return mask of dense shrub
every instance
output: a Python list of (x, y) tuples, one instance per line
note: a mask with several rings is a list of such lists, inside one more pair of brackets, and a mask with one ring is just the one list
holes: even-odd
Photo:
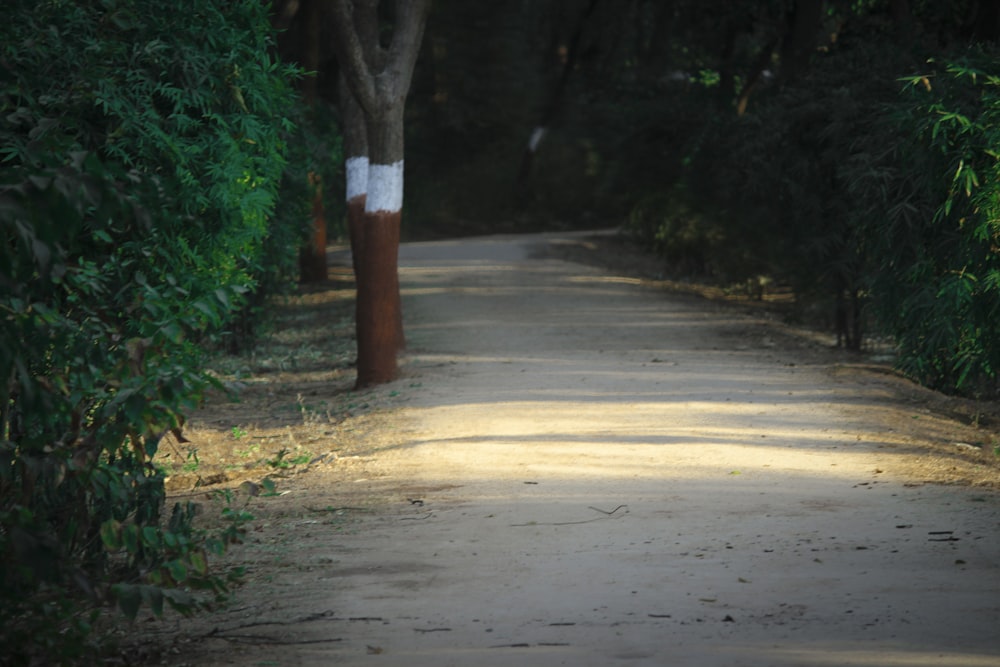
[(996, 395), (1000, 353), (1000, 165), (1000, 79), (996, 53), (978, 50), (948, 64), (929, 62), (921, 74), (908, 78), (905, 94), (884, 123), (898, 142), (851, 182), (852, 191), (867, 204), (864, 212), (870, 217), (864, 238), (875, 258), (870, 275), (872, 296), (880, 323), (898, 340), (901, 367), (917, 379), (935, 388), (984, 397)]
[(163, 477), (151, 462), (163, 437), (178, 437), (184, 417), (213, 382), (202, 370), (202, 344), (222, 336), (271, 260), (262, 256), (285, 162), (281, 134), (292, 97), (287, 82), (290, 70), (269, 59), (269, 26), (265, 10), (257, 0), (152, 2), (148, 0), (12, 0), (0, 29), (0, 357), (0, 642), (10, 662), (84, 660), (92, 616), (83, 612), (111, 600), (132, 617), (143, 602), (159, 613), (165, 603), (187, 612), (225, 591), (228, 575), (211, 570), (206, 559), (237, 534), (239, 515), (228, 531), (210, 537), (193, 529), (191, 508), (177, 505), (165, 519)]
[(294, 289), (299, 275), (298, 250), (310, 240), (313, 227), (315, 184), (319, 185), (324, 217), (329, 237), (346, 239), (342, 137), (337, 119), (328, 106), (319, 103), (313, 109), (300, 102), (287, 113), (294, 125), (282, 132), (286, 165), (280, 184), (277, 203), (270, 218), (266, 233), (252, 267), (253, 288), (246, 296), (242, 307), (225, 333), (225, 346), (230, 353), (238, 353), (254, 346), (260, 327), (269, 326), (268, 307), (275, 296), (288, 294)]

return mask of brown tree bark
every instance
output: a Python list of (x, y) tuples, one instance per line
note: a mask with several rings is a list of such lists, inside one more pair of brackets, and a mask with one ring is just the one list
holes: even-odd
[(311, 236), (304, 246), (300, 248), (299, 258), (300, 268), (300, 283), (314, 283), (326, 281), (328, 277), (327, 255), (326, 257), (327, 233), (323, 195), (322, 177), (316, 172), (309, 172), (307, 177), (312, 196), (311, 214), (313, 223)]
[(388, 48), (381, 47), (378, 37), (378, 0), (333, 0), (330, 4), (336, 48), (343, 78), (342, 108), (349, 111), (354, 103), (364, 124), (364, 133), (355, 126), (356, 140), (347, 149), (349, 158), (361, 159), (361, 134), (365, 137), (367, 171), (361, 215), (361, 195), (354, 191), (348, 193), (348, 205), (350, 226), (357, 288), (356, 323), (358, 354), (356, 387), (360, 388), (391, 381), (397, 375), (397, 354), (404, 344), (398, 272), (398, 254), (402, 208), (403, 164), (403, 113), (429, 7), (429, 0), (396, 0), (393, 32)]

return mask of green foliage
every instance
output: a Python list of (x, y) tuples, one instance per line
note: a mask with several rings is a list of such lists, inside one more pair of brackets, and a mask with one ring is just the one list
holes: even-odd
[[(300, 102), (287, 111), (292, 124), (284, 128), (281, 135), (287, 163), (281, 179), (278, 200), (259, 250), (253, 257), (250, 265), (254, 288), (246, 297), (244, 305), (227, 332), (227, 347), (233, 353), (254, 343), (258, 326), (265, 321), (268, 300), (278, 294), (286, 294), (295, 286), (298, 275), (298, 250), (311, 236), (313, 227), (311, 206), (314, 191), (311, 182), (317, 180), (322, 188), (325, 218), (328, 223), (328, 232), (346, 239), (346, 230), (343, 224), (346, 211), (342, 188), (338, 189), (333, 186), (343, 182), (343, 148), (339, 126), (329, 107), (317, 104), (313, 109)], [(340, 224), (331, 227), (330, 220)]]
[[(676, 271), (705, 274), (722, 283), (740, 283), (763, 274), (793, 288), (801, 304), (818, 303), (833, 316), (838, 302), (849, 302), (862, 291), (866, 257), (864, 247), (857, 242), (856, 202), (844, 197), (846, 171), (853, 168), (855, 157), (884, 143), (872, 121), (881, 105), (896, 98), (898, 87), (894, 77), (903, 55), (895, 47), (864, 38), (817, 59), (810, 73), (793, 85), (765, 89), (756, 100), (749, 113), (736, 117), (728, 107), (712, 106), (697, 92), (685, 94), (692, 106), (703, 111), (698, 121), (689, 113), (682, 117), (683, 140), (673, 139), (678, 168), (674, 183), (659, 184), (656, 195), (643, 197), (634, 204), (627, 228), (666, 256)], [(647, 214), (650, 200), (658, 204), (654, 216)]]
[(880, 319), (898, 341), (903, 369), (929, 386), (981, 396), (995, 395), (1000, 364), (1000, 250), (1000, 79), (995, 52), (978, 50), (948, 66), (931, 63), (929, 71), (906, 79), (906, 94), (892, 119), (900, 142), (875, 183), (861, 181), (855, 187), (876, 194), (882, 207), (882, 225), (867, 238), (879, 260), (872, 282)]
[(730, 245), (727, 241), (727, 231), (707, 217), (700, 214), (683, 187), (678, 185), (662, 194), (651, 194), (638, 201), (633, 207), (624, 228), (632, 237), (646, 247), (652, 249), (666, 260), (671, 272), (684, 275), (717, 275), (732, 268), (734, 264), (722, 265), (724, 258), (722, 250)]
[[(919, 381), (941, 390), (985, 397), (997, 395), (996, 371), (1000, 366), (1000, 184), (1000, 96), (996, 52), (982, 49), (923, 65), (877, 28), (848, 34), (814, 60), (808, 73), (793, 83), (763, 91), (744, 117), (709, 114), (682, 147), (684, 170), (678, 182), (664, 184), (636, 199), (626, 228), (685, 272), (705, 273), (733, 283), (759, 272), (793, 287), (801, 305), (818, 303), (849, 347), (860, 346), (864, 325), (873, 321), (898, 344), (900, 367)], [(925, 72), (899, 79), (921, 66)]]
[(213, 573), (207, 559), (239, 534), (240, 514), (222, 535), (208, 536), (193, 529), (191, 507), (175, 506), (169, 521), (162, 521), (165, 499), (162, 474), (150, 463), (162, 438), (179, 432), (185, 416), (215, 382), (201, 370), (201, 344), (222, 338), (269, 260), (262, 257), (284, 167), (282, 130), (292, 97), (287, 81), (292, 72), (268, 57), (270, 29), (265, 9), (254, 0), (232, 2), (117, 0), (14, 2), (0, 29), (0, 411), (0, 640), (11, 662), (85, 660), (92, 620), (85, 611), (110, 600), (132, 618), (143, 603), (159, 614), (165, 604), (187, 613), (225, 591), (230, 575)]

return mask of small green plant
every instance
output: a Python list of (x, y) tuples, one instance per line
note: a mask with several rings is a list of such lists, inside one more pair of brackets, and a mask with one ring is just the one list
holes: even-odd
[(191, 446), (188, 450), (185, 463), (182, 468), (183, 471), (189, 473), (196, 472), (200, 466), (200, 460), (198, 456), (198, 449)]
[(277, 491), (276, 484), (272, 479), (268, 478), (264, 478), (261, 482), (261, 486), (265, 492), (262, 495), (265, 497), (272, 497), (280, 495)]
[(309, 463), (312, 458), (311, 454), (307, 452), (303, 452), (289, 460), (292, 465), (304, 465)]
[(296, 465), (303, 465), (309, 463), (312, 457), (310, 453), (303, 451), (293, 457), (289, 457), (289, 449), (283, 448), (276, 453), (274, 458), (267, 461), (268, 466), (278, 469), (287, 469)]
[(284, 459), (288, 452), (287, 448), (282, 448), (276, 453), (275, 457), (266, 461), (269, 466), (279, 469), (285, 469), (289, 467), (290, 463)]
[(239, 440), (246, 436), (248, 432), (238, 426), (233, 426), (231, 430), (231, 434), (234, 439)]
[(249, 458), (260, 452), (260, 444), (256, 443), (248, 445), (245, 449), (236, 451), (237, 455), (243, 458)]

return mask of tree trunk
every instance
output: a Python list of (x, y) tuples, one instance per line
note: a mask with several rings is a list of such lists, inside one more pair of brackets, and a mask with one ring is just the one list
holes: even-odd
[[(403, 112), (429, 6), (429, 0), (396, 0), (393, 33), (388, 49), (379, 43), (377, 17), (378, 0), (334, 0), (330, 5), (335, 27), (335, 44), (343, 78), (342, 107), (346, 112), (345, 125), (352, 138), (346, 146), (348, 161), (348, 210), (357, 288), (356, 321), (358, 355), (356, 388), (360, 388), (391, 381), (397, 374), (397, 354), (404, 344), (398, 270), (398, 255), (403, 196)], [(366, 160), (368, 173), (362, 177)]]
[(361, 233), (361, 252), (357, 257), (357, 280), (358, 388), (391, 381), (397, 373), (396, 357), (403, 344), (401, 303), (398, 274), (398, 256), (403, 193), (403, 104), (386, 109), (382, 115), (368, 120), (369, 160), (365, 206)]
[(737, 38), (739, 34), (733, 18), (726, 21), (721, 52), (719, 60), (719, 72), (720, 76), (719, 89), (719, 99), (722, 107), (731, 108), (734, 97), (735, 75), (734, 67), (735, 63), (733, 62)]
[(526, 188), (536, 154), (541, 143), (555, 119), (563, 102), (570, 77), (578, 62), (581, 39), (588, 21), (593, 14), (600, 0), (589, 0), (572, 34), (560, 75), (553, 89), (540, 121), (532, 131), (524, 151), (517, 176), (516, 189), (518, 194), (523, 193)]
[(736, 110), (738, 115), (743, 115), (747, 108), (750, 97), (771, 61), (774, 50), (777, 44), (777, 40), (773, 40), (764, 46), (753, 63), (750, 71), (747, 75), (737, 98)]
[(325, 213), (323, 199), (322, 177), (317, 172), (309, 172), (307, 176), (309, 186), (312, 193), (312, 202), (311, 213), (313, 221), (312, 236), (300, 250), (299, 258), (300, 264), (300, 282), (307, 283), (324, 282), (328, 277), (328, 272), (326, 252), (327, 236)]
[(797, 0), (789, 24), (789, 29), (783, 44), (781, 52), (781, 68), (780, 75), (783, 82), (792, 82), (804, 72), (808, 64), (809, 58), (816, 46), (816, 41), (822, 15), (823, 0)]
[(894, 22), (898, 24), (909, 24), (913, 19), (909, 0), (890, 0), (890, 12)]
[(363, 112), (353, 95), (345, 79), (341, 73), (338, 92), (343, 134), (343, 143), (345, 158), (347, 226), (351, 249), (354, 272), (358, 273), (358, 258), (363, 252), (364, 212), (367, 193), (367, 183), (369, 163), (368, 152), (367, 129)]
[(670, 62), (671, 50), (674, 46), (675, 2), (660, 1), (654, 2), (655, 12), (648, 46), (641, 56), (641, 66), (644, 71), (646, 78), (656, 79), (664, 75)]
[(401, 315), (399, 304), (398, 257), (401, 211), (365, 211), (365, 240), (358, 264), (356, 311), (356, 323), (358, 356), (356, 389), (391, 381), (396, 377)]
[(973, 6), (973, 27), (972, 36), (975, 41), (996, 42), (1000, 37), (1000, 8), (995, 0), (980, 0)]
[[(327, 234), (323, 202), (322, 180), (318, 174), (310, 171), (308, 178), (312, 199), (312, 210), (313, 224), (312, 235), (308, 242), (300, 248), (299, 258), (300, 270), (300, 281), (304, 283), (313, 283), (325, 281), (328, 277), (328, 271), (326, 254)], [(319, 69), (320, 47), (319, 35), (322, 22), (323, 0), (302, 0), (301, 10), (304, 15), (305, 43), (303, 65), (308, 72), (315, 72)], [(317, 100), (317, 83), (315, 74), (304, 78), (302, 84), (303, 98), (309, 108), (315, 107)]]

